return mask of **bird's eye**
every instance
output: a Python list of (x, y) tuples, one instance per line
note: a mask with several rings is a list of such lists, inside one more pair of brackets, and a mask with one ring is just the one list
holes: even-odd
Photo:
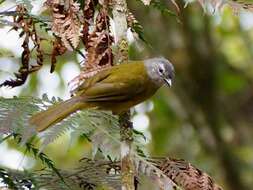
[(163, 73), (163, 69), (159, 68), (159, 72), (162, 73)]

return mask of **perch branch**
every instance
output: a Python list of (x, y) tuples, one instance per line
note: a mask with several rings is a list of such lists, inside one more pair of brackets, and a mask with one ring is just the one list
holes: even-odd
[[(125, 112), (119, 115), (119, 121), (121, 129), (120, 136), (121, 134), (121, 168), (122, 168), (121, 172), (122, 190), (134, 190), (134, 166), (132, 154), (133, 133), (133, 129), (132, 124), (130, 120), (130, 111)], [(127, 27), (127, 5), (125, 0), (113, 0), (113, 12), (112, 10), (115, 26), (115, 38), (116, 48), (115, 57), (116, 63), (120, 63), (124, 62), (128, 60), (128, 44), (126, 39)]]

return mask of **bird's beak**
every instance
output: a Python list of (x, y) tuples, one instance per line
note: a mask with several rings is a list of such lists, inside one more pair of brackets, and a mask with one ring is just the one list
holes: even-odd
[(172, 80), (170, 79), (164, 78), (165, 83), (170, 87), (172, 86)]

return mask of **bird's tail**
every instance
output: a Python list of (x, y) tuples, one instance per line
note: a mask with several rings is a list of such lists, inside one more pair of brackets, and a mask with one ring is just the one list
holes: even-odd
[(32, 116), (29, 121), (30, 125), (31, 125), (35, 126), (37, 131), (39, 132), (43, 131), (49, 127), (59, 122), (72, 113), (82, 108), (89, 107), (84, 102), (80, 101), (80, 97), (74, 97), (70, 99), (59, 103), (50, 107), (46, 110), (38, 113)]

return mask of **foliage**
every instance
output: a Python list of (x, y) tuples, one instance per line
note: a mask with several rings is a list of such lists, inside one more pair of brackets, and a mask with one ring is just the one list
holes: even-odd
[[(109, 112), (93, 110), (84, 110), (72, 115), (45, 132), (41, 134), (36, 134), (35, 130), (28, 124), (28, 120), (32, 114), (45, 109), (62, 100), (54, 98), (50, 99), (45, 95), (41, 98), (29, 97), (0, 98), (0, 129), (1, 143), (13, 136), (19, 146), (24, 145), (27, 151), (49, 168), (38, 171), (16, 171), (0, 168), (0, 181), (11, 189), (34, 188), (61, 189), (89, 189), (113, 187), (115, 189), (119, 189), (121, 185), (120, 178), (121, 167), (119, 157), (121, 141), (118, 117)], [(88, 78), (100, 71), (113, 65), (113, 54), (115, 41), (112, 30), (112, 6), (110, 1), (78, 1), (70, 0), (68, 6), (64, 1), (50, 0), (44, 2), (50, 17), (39, 17), (31, 14), (32, 5), (30, 0), (16, 0), (17, 5), (15, 10), (1, 12), (1, 23), (12, 26), (12, 30), (17, 31), (23, 40), (22, 48), (21, 63), (19, 71), (15, 73), (16, 79), (7, 80), (0, 85), (3, 86), (17, 87), (24, 84), (31, 73), (39, 71), (48, 55), (42, 45), (42, 41), (46, 40), (51, 48), (50, 60), (51, 64), (50, 72), (54, 72), (57, 65), (57, 57), (61, 57), (69, 52), (76, 53), (82, 56), (81, 73), (71, 81), (72, 93)], [(174, 98), (174, 103), (180, 101), (174, 110), (170, 110), (171, 105), (167, 105), (164, 97), (156, 102), (163, 113), (157, 111), (158, 118), (163, 118), (165, 113), (167, 119), (164, 123), (169, 123), (172, 132), (175, 125), (171, 112), (176, 112), (180, 117), (181, 122), (192, 126), (201, 136), (210, 131), (215, 146), (206, 141), (210, 138), (201, 137), (206, 150), (211, 150), (212, 154), (218, 154), (227, 176), (238, 180), (239, 170), (234, 169), (233, 161), (237, 161), (220, 133), (220, 129), (216, 126), (221, 126), (220, 120), (226, 120), (225, 125), (230, 122), (234, 124), (233, 118), (219, 118), (214, 110), (213, 91), (204, 95), (201, 93), (208, 91), (207, 87), (213, 87), (211, 72), (213, 68), (210, 59), (218, 63), (221, 59), (212, 46), (210, 38), (208, 21), (204, 19), (205, 27), (200, 26), (195, 17), (190, 22), (187, 16), (187, 10), (178, 10), (184, 6), (171, 1), (177, 10), (177, 14), (170, 10), (165, 2), (156, 0), (147, 1), (141, 0), (145, 5), (150, 6), (151, 13), (155, 7), (163, 15), (173, 16), (177, 19), (182, 11), (182, 21), (184, 30), (176, 33), (181, 33), (185, 36), (181, 39), (186, 45), (182, 48), (188, 51), (178, 56), (183, 59), (185, 54), (189, 54), (190, 69), (182, 75), (178, 86), (183, 85), (190, 97), (186, 97), (179, 89), (174, 89), (180, 99)], [(145, 175), (154, 181), (157, 187), (163, 189), (176, 188), (180, 187), (186, 190), (200, 190), (204, 189), (215, 190), (220, 189), (207, 174), (201, 171), (186, 161), (168, 158), (153, 159), (146, 155), (143, 145), (146, 137), (140, 131), (134, 131), (134, 148), (133, 157), (135, 164), (135, 182), (137, 187), (141, 182), (141, 175)], [(92, 154), (93, 158), (99, 157), (100, 153), (108, 160), (101, 159), (82, 159), (79, 167), (72, 169), (57, 169), (53, 161), (41, 150), (69, 131), (72, 141), (77, 142), (81, 137), (85, 137), (93, 147)], [(243, 2), (225, 1), (198, 1), (204, 9), (210, 5), (215, 10), (219, 10), (225, 5), (230, 6), (236, 14), (242, 8), (252, 12), (252, 4)], [(134, 10), (129, 9), (127, 19), (129, 28), (143, 41), (149, 45), (145, 34), (153, 30), (144, 29), (135, 15)], [(203, 78), (204, 69), (200, 75), (194, 64), (208, 62), (208, 65), (201, 65), (208, 70)], [(156, 138), (155, 134), (159, 132), (159, 137), (164, 136), (168, 139), (165, 129), (153, 128), (154, 142)], [(34, 138), (41, 140), (41, 144), (38, 149), (30, 140)], [(194, 45), (202, 37), (207, 45), (202, 49), (203, 44)], [(172, 29), (167, 29), (171, 36), (176, 35)], [(209, 130), (203, 132), (201, 127), (208, 126)], [(178, 138), (171, 135), (174, 143), (178, 142)], [(233, 89), (226, 93), (236, 92), (235, 87), (229, 86)], [(227, 78), (223, 80), (223, 76), (219, 76), (225, 85)], [(200, 81), (204, 81), (204, 85), (195, 85)], [(13, 22), (3, 19), (13, 17)], [(41, 34), (41, 30), (47, 34), (46, 38)], [(163, 147), (168, 151), (168, 145), (164, 143)], [(204, 28), (201, 34), (197, 33), (200, 28)], [(199, 53), (199, 51), (210, 50), (210, 52)], [(193, 23), (193, 29), (186, 24)], [(171, 38), (171, 44), (177, 39)], [(193, 92), (200, 92), (196, 97)], [(34, 57), (37, 62), (32, 64)], [(196, 88), (204, 87), (201, 91)], [(242, 185), (238, 183), (234, 188)], [(193, 84), (188, 85), (192, 79)], [(153, 14), (152, 19), (157, 18)], [(159, 21), (165, 17), (159, 17)], [(168, 45), (170, 50), (174, 48)], [(195, 102), (201, 102), (200, 106)], [(233, 184), (233, 180), (227, 182)], [(0, 1), (1, 5), (5, 1)], [(227, 109), (228, 113), (232, 109)], [(84, 47), (84, 51), (80, 48)], [(185, 131), (189, 131), (188, 127)]]
[[(29, 74), (31, 73), (39, 70), (43, 64), (44, 56), (43, 50), (41, 48), (41, 42), (42, 38), (37, 34), (37, 30), (35, 24), (40, 23), (41, 25), (39, 26), (46, 26), (45, 23), (41, 22), (37, 19), (29, 16), (26, 6), (21, 5), (17, 5), (15, 12), (15, 14), (10, 14), (13, 16), (14, 26), (12, 29), (17, 31), (21, 28), (21, 32), (19, 34), (20, 37), (24, 37), (24, 40), (22, 46), (23, 50), (21, 58), (21, 64), (22, 64), (18, 72), (19, 73), (15, 73), (16, 78), (14, 81), (13, 79), (4, 81), (0, 86), (8, 86), (13, 87), (20, 86), (25, 83), (26, 80)], [(36, 49), (36, 60), (37, 64), (33, 66), (30, 62), (31, 55), (32, 51), (30, 50), (29, 43), (31, 43), (31, 40), (34, 46), (32, 49)]]
[[(32, 176), (32, 172), (31, 175), (28, 171), (20, 172), (13, 172), (0, 168), (0, 179), (3, 181), (1, 182), (9, 187), (7, 188), (16, 189), (22, 189), (29, 188), (29, 189), (37, 186), (37, 184), (33, 178)], [(35, 158), (40, 160), (48, 169), (51, 169), (54, 174), (59, 178), (61, 183), (66, 184), (64, 185), (68, 187), (59, 171), (55, 166), (52, 160), (48, 158), (48, 156), (35, 147), (31, 142), (25, 142), (25, 146), (26, 152), (31, 153)], [(22, 139), (21, 135), (13, 133), (12, 133), (2, 140), (1, 143), (10, 138), (12, 136), (17, 143), (17, 144), (21, 144), (22, 143)], [(20, 174), (22, 177), (22, 179), (20, 179)]]
[[(63, 134), (67, 129), (71, 128), (74, 131), (70, 134), (74, 139), (84, 133), (86, 137), (91, 140), (93, 147), (93, 155), (96, 155), (97, 150), (101, 151), (104, 155), (112, 160), (116, 159), (119, 151), (120, 141), (118, 122), (118, 118), (110, 114), (110, 113), (92, 110), (85, 110), (73, 115), (46, 132), (41, 136), (42, 142), (41, 150), (48, 144), (54, 141), (59, 136)], [(42, 99), (28, 97), (9, 99), (1, 99), (0, 104), (2, 109), (0, 113), (3, 119), (8, 118), (8, 122), (2, 120), (2, 123), (9, 123), (9, 125), (5, 128), (8, 129), (8, 133), (12, 133), (22, 130), (26, 140), (32, 137), (27, 134), (35, 134), (30, 132), (31, 127), (27, 125), (27, 121), (23, 120), (21, 123), (19, 117), (11, 112), (5, 113), (9, 110), (15, 109), (18, 113), (22, 111), (24, 115), (32, 115), (31, 110), (32, 112), (45, 109), (53, 103), (58, 103), (54, 97), (51, 101), (45, 94)], [(143, 138), (141, 133), (135, 131), (135, 141), (134, 145), (136, 146), (136, 165), (137, 173), (143, 173), (143, 174), (156, 179), (155, 182), (162, 187), (168, 183), (172, 183), (171, 179), (177, 184), (183, 187), (187, 190), (196, 189), (196, 187), (191, 185), (191, 179), (187, 181), (187, 185), (182, 182), (189, 178), (186, 174), (185, 178), (183, 174), (176, 174), (176, 176), (182, 176), (182, 179), (175, 178), (173, 175), (164, 173), (163, 172), (168, 171), (167, 166), (171, 169), (170, 165), (165, 165), (162, 161), (159, 166), (154, 166), (147, 161), (145, 157), (140, 157), (137, 153), (141, 145), (138, 139)], [(26, 150), (42, 161), (47, 167), (53, 171), (50, 175), (56, 174), (61, 182), (56, 184), (59, 184), (66, 181), (65, 177), (55, 167), (52, 161), (43, 153), (34, 147), (34, 145), (29, 142), (25, 142)], [(195, 180), (200, 180), (201, 185), (207, 175), (203, 175), (203, 179), (198, 176), (203, 174), (199, 173), (196, 177), (193, 177), (192, 184), (196, 184)], [(22, 140), (20, 136), (13, 134), (14, 137), (19, 144)], [(188, 171), (188, 167), (183, 167), (182, 172)], [(177, 168), (178, 162), (173, 163), (171, 164)], [(189, 167), (189, 172), (192, 172), (193, 166)], [(104, 180), (104, 174), (100, 176)], [(177, 171), (179, 170), (172, 167), (172, 169)], [(99, 171), (94, 170), (95, 174)], [(12, 126), (12, 128), (8, 128), (8, 126)], [(89, 172), (88, 176), (92, 176)], [(213, 189), (217, 189), (214, 185)], [(174, 159), (169, 162), (174, 162)], [(97, 179), (92, 177), (92, 180)], [(43, 185), (49, 184), (46, 179), (47, 183)], [(48, 178), (52, 180), (52, 177)], [(2, 128), (5, 127), (1, 125)], [(102, 183), (100, 178), (100, 183)], [(55, 183), (50, 184), (55, 185)], [(4, 178), (4, 180), (8, 180)]]
[[(41, 170), (31, 173), (28, 171), (23, 172), (19, 171), (0, 169), (0, 179), (2, 179), (9, 188), (16, 188), (23, 189), (21, 187), (33, 188), (38, 189), (38, 188), (55, 189), (95, 189), (99, 187), (118, 189), (121, 189), (120, 177), (121, 167), (119, 161), (97, 160), (92, 160), (84, 157), (79, 163), (77, 168), (66, 170), (59, 170), (66, 183), (65, 183), (57, 176), (58, 174), (49, 170)], [(179, 160), (167, 158), (153, 159), (148, 161), (143, 158), (136, 158), (135, 162), (136, 166), (136, 184), (138, 184), (142, 173), (147, 176), (161, 188), (165, 189), (170, 186), (174, 186), (175, 189), (177, 184), (186, 190), (203, 190), (207, 189), (212, 190), (219, 190), (220, 188), (215, 184), (213, 184), (212, 179), (206, 174), (195, 168), (190, 164), (182, 160)], [(172, 178), (174, 182), (171, 181)]]

